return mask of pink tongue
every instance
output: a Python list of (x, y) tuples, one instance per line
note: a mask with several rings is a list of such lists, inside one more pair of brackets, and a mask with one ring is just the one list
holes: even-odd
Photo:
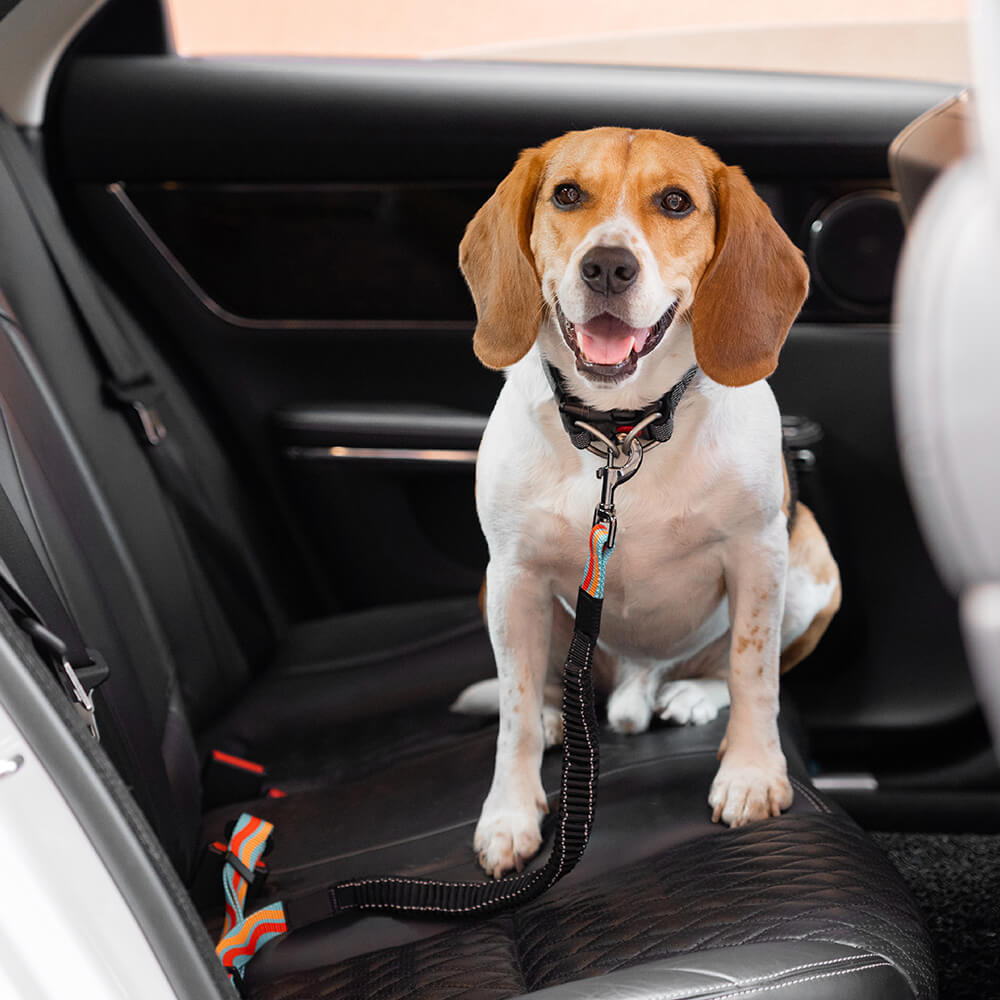
[(576, 324), (575, 329), (581, 350), (585, 358), (592, 363), (610, 365), (618, 364), (627, 359), (633, 347), (638, 354), (645, 344), (649, 332), (649, 328), (634, 328), (605, 312), (584, 324)]

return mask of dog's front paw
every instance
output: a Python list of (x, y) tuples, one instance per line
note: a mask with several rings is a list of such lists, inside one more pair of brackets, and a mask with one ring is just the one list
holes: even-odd
[(742, 826), (760, 819), (778, 815), (793, 804), (793, 791), (788, 780), (784, 757), (779, 754), (776, 759), (758, 762), (747, 758), (735, 758), (730, 751), (724, 758), (711, 788), (708, 801), (713, 810), (712, 822), (722, 821), (730, 827)]
[(479, 863), (486, 873), (496, 879), (513, 870), (522, 871), (525, 862), (537, 853), (542, 843), (538, 810), (501, 810), (488, 812), (485, 807), (474, 834), (474, 847), (478, 854)]

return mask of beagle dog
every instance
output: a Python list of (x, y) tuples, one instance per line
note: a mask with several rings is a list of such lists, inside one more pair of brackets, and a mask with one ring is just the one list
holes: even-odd
[[(499, 678), (486, 684), (500, 713), (495, 771), (473, 841), (484, 870), (497, 879), (537, 853), (546, 800), (539, 774), (544, 746), (559, 741), (559, 683), (594, 510), (601, 488), (595, 473), (604, 461), (571, 441), (555, 396), (570, 398), (586, 412), (640, 411), (683, 383), (671, 440), (646, 450), (640, 471), (616, 495), (618, 530), (605, 598), (594, 680), (610, 689), (609, 722), (623, 732), (646, 729), (654, 712), (679, 723), (704, 723), (732, 703), (718, 771), (708, 795), (713, 820), (737, 826), (787, 810), (793, 799), (777, 729), (779, 675), (812, 651), (840, 604), (840, 576), (824, 537), (807, 507), (790, 510), (778, 407), (766, 381), (807, 291), (808, 268), (745, 177), (695, 140), (660, 131), (602, 128), (568, 134), (521, 154), (514, 168), (470, 222), (460, 247), (460, 264), (477, 306), (474, 352), (485, 365), (508, 373), (481, 443), (477, 469), (477, 508), (490, 551), (483, 604)], [(484, 687), (460, 695), (456, 710), (482, 710)]]

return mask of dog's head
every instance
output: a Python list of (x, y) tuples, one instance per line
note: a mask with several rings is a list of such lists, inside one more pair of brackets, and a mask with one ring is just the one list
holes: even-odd
[(738, 168), (725, 166), (712, 151), (694, 140), (660, 131), (602, 128), (567, 135), (522, 153), (516, 165), (470, 223), (460, 248), (460, 264), (476, 303), (478, 319), (473, 348), (482, 362), (492, 368), (508, 367), (524, 356), (542, 331), (544, 353), (561, 369), (573, 368), (593, 386), (614, 386), (632, 379), (664, 339), (689, 322), (698, 365), (711, 378), (725, 385), (744, 385), (769, 375), (807, 289), (808, 272), (802, 258)]

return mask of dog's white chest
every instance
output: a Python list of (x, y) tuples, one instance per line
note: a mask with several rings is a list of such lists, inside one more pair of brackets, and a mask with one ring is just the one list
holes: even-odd
[[(616, 500), (618, 527), (616, 546), (608, 562), (602, 630), (603, 644), (625, 655), (663, 659), (687, 652), (691, 641), (725, 603), (719, 532), (710, 514), (696, 509), (691, 491), (682, 481), (664, 482), (664, 466), (679, 464), (656, 461), (652, 451), (637, 476), (619, 490)], [(553, 583), (557, 595), (572, 608), (586, 563), (587, 539), (600, 482), (586, 475), (569, 493), (568, 518), (552, 540), (552, 547), (543, 557), (554, 566)]]
[[(729, 627), (724, 577), (726, 549), (752, 509), (781, 502), (780, 445), (773, 444), (774, 455), (765, 459), (767, 441), (780, 441), (777, 411), (769, 388), (761, 384), (712, 396), (694, 392), (677, 411), (673, 439), (648, 450), (636, 475), (615, 492), (618, 524), (617, 545), (608, 565), (601, 638), (604, 645), (626, 656), (661, 660), (684, 655), (722, 634)], [(478, 495), (480, 515), (493, 561), (549, 583), (553, 594), (572, 609), (588, 558), (588, 540), (595, 507), (601, 495), (600, 459), (572, 447), (552, 405), (524, 406), (527, 393), (508, 383), (501, 395), (484, 438), (480, 456)], [(546, 385), (537, 394), (545, 400)]]

